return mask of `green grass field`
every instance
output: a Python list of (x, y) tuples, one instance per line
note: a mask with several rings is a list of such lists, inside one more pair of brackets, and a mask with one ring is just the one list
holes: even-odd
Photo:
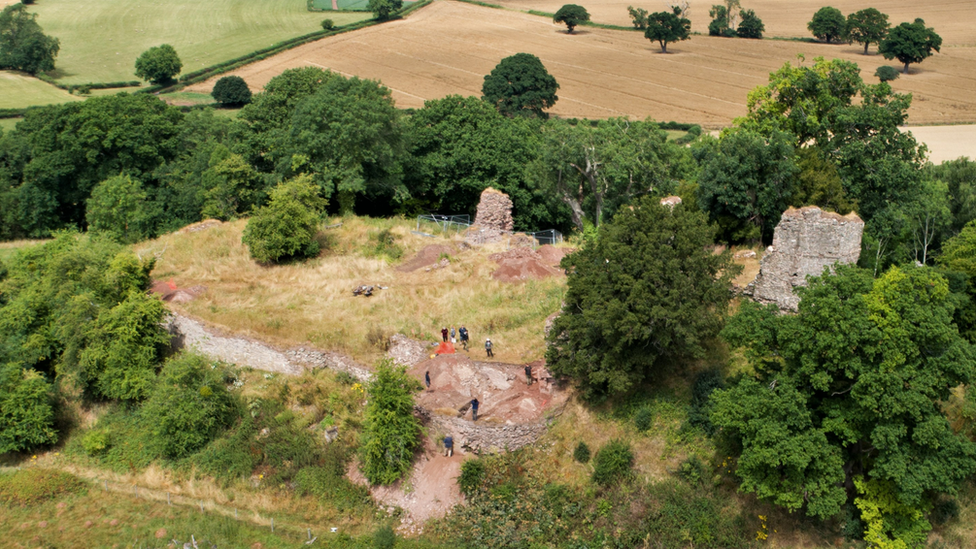
[[(368, 11), (368, 0), (336, 0), (336, 5), (340, 11), (346, 10), (361, 11)], [(313, 0), (312, 5), (313, 8), (321, 10), (333, 11), (333, 4), (332, 0)], [(406, 6), (414, 2), (410, 0), (404, 0), (403, 5)]]
[(0, 108), (16, 108), (61, 103), (80, 100), (81, 98), (74, 96), (63, 90), (21, 73), (6, 71), (0, 71)]
[[(110, 82), (134, 80), (134, 61), (147, 48), (166, 43), (172, 45), (181, 57), (184, 73), (200, 69), (274, 44), (283, 40), (320, 30), (323, 13), (308, 12), (304, 0), (214, 0), (207, 2), (184, 0), (157, 2), (150, 0), (89, 0), (82, 5), (66, 0), (49, 0), (30, 6), (30, 10), (38, 14), (38, 22), (46, 33), (59, 38), (61, 47), (55, 76), (64, 83)], [(329, 13), (338, 26), (372, 17), (367, 13)], [(0, 89), (0, 96), (21, 106), (27, 105)]]
[(7, 133), (14, 130), (16, 125), (22, 118), (5, 118), (0, 120), (0, 129), (5, 133)]

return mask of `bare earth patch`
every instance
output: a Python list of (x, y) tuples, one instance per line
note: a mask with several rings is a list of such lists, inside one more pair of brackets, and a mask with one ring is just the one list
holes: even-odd
[[(461, 465), (469, 456), (458, 448), (452, 457), (446, 457), (433, 441), (425, 439), (422, 455), (417, 459), (408, 478), (389, 486), (369, 486), (373, 498), (382, 505), (399, 507), (406, 512), (398, 529), (401, 534), (418, 534), (422, 532), (424, 522), (432, 518), (440, 518), (446, 515), (448, 511), (463, 500), (456, 481), (460, 473)], [(362, 485), (368, 486), (368, 482), (358, 468), (358, 464), (354, 462), (349, 466), (348, 475), (352, 481)]]
[[(814, 57), (839, 58), (857, 62), (868, 81), (878, 66), (892, 64), (878, 55), (863, 55), (860, 45), (819, 44), (789, 41), (729, 39), (700, 36), (671, 45), (667, 55), (637, 32), (585, 28), (572, 35), (543, 17), (440, 0), (400, 20), (320, 40), (230, 72), (243, 78), (257, 92), (273, 77), (292, 67), (318, 66), (349, 75), (378, 80), (391, 89), (398, 107), (422, 107), (424, 101), (455, 94), (479, 96), (484, 78), (502, 58), (524, 51), (538, 56), (560, 84), (559, 100), (550, 112), (558, 116), (597, 118), (624, 116), (699, 123), (715, 127), (729, 125), (734, 118), (746, 114), (746, 94), (756, 86), (768, 83), (768, 74), (803, 53), (809, 64)], [(976, 64), (976, 47), (947, 47), (892, 84), (896, 91), (914, 94), (910, 115), (911, 124), (976, 122), (976, 94), (972, 94), (972, 69)], [(780, 2), (783, 11), (804, 27), (815, 9), (795, 9)], [(959, 5), (962, 12), (947, 12), (946, 19), (967, 22), (973, 17), (963, 17), (973, 5), (972, 1)], [(913, 10), (911, 18), (922, 16), (941, 33), (946, 31), (925, 13), (938, 6)], [(209, 94), (216, 78), (187, 88)], [(776, 18), (751, 4), (768, 26)], [(707, 25), (701, 6), (691, 19)], [(621, 15), (626, 18), (626, 5), (621, 6)], [(884, 12), (889, 6), (877, 5)], [(897, 25), (899, 16), (891, 14)]]

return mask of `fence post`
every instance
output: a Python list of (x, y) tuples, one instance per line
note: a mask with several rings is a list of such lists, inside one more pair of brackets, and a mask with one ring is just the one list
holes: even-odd
[(204, 506), (202, 500), (198, 503), (200, 504), (200, 508), (201, 512), (204, 512)]
[(104, 489), (107, 493), (108, 489), (107, 484), (107, 480), (105, 480), (104, 483)]
[(134, 485), (134, 494), (137, 498), (138, 496), (138, 489), (137, 485)]
[(307, 535), (309, 540), (311, 540), (310, 528), (307, 528)]
[(171, 503), (170, 494), (171, 493), (167, 492), (167, 503), (170, 507), (171, 505)]
[(274, 531), (274, 520), (272, 516), (271, 521), (271, 528), (272, 534)]

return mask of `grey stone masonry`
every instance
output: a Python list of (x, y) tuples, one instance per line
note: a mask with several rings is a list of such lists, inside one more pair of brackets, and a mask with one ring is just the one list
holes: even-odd
[(864, 223), (854, 212), (843, 216), (835, 213), (825, 212), (815, 206), (807, 206), (799, 209), (791, 208), (785, 212), (775, 229), (773, 243), (762, 257), (758, 276), (745, 291), (757, 301), (764, 303), (776, 303), (782, 310), (796, 311), (800, 300), (793, 290), (798, 286), (805, 286), (807, 276), (820, 276), (824, 269), (838, 263), (845, 264), (856, 263), (859, 257)]

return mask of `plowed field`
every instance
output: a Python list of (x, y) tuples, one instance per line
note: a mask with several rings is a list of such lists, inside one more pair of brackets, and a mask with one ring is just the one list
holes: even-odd
[[(816, 11), (826, 5), (837, 8), (845, 15), (870, 7), (889, 15), (889, 21), (893, 27), (903, 22), (911, 22), (920, 17), (943, 38), (945, 46), (976, 46), (976, 34), (973, 30), (973, 23), (976, 19), (976, 0), (947, 0), (928, 3), (906, 0), (740, 0), (742, 7), (754, 10), (765, 24), (765, 36), (813, 38), (806, 26)], [(640, 7), (650, 12), (662, 11), (666, 8), (661, 1), (636, 2), (631, 0), (588, 0), (583, 4), (594, 22), (630, 26), (632, 22), (627, 11), (628, 6)], [(491, 3), (519, 10), (535, 10), (554, 13), (566, 2), (562, 0), (485, 0)], [(692, 2), (688, 17), (692, 22), (692, 31), (707, 34), (709, 21), (708, 11), (711, 4), (720, 4), (722, 0), (711, 0), (706, 2)]]
[[(440, 0), (405, 19), (324, 39), (236, 70), (256, 91), (288, 67), (319, 66), (345, 74), (378, 80), (391, 89), (399, 107), (421, 107), (424, 101), (452, 94), (479, 95), (483, 79), (502, 58), (522, 51), (538, 55), (560, 84), (559, 100), (551, 111), (558, 116), (600, 118), (623, 115), (723, 126), (744, 113), (747, 91), (767, 82), (769, 73), (803, 53), (809, 63), (815, 56), (839, 57), (858, 62), (865, 76), (871, 75), (879, 65), (888, 64), (879, 56), (862, 56), (858, 46), (838, 46), (785, 41), (734, 40), (699, 36), (670, 46), (667, 56), (637, 32), (583, 28), (571, 36), (544, 18), (521, 13)], [(914, 69), (912, 74), (894, 81), (896, 90), (914, 93), (911, 124), (933, 124), (976, 121), (976, 48), (948, 48)], [(192, 91), (209, 92), (216, 79), (193, 86)]]

